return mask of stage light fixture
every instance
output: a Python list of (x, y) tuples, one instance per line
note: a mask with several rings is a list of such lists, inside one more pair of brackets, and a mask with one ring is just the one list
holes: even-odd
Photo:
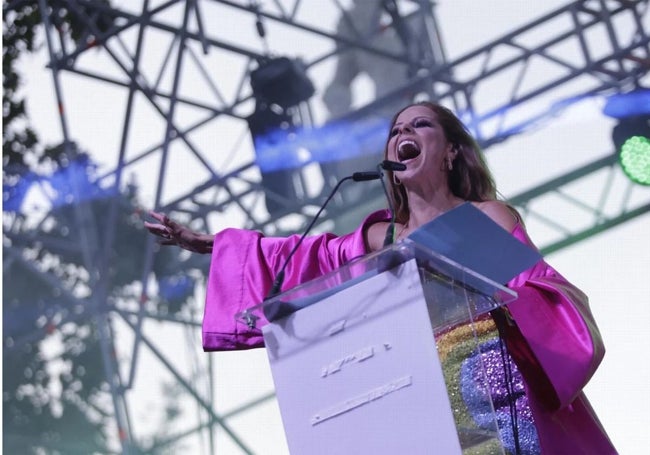
[(285, 109), (295, 106), (310, 99), (315, 92), (314, 86), (306, 73), (306, 68), (300, 59), (290, 59), (285, 57), (270, 58), (259, 61), (257, 68), (251, 72), (250, 82), (255, 99), (265, 104), (275, 104)]
[(285, 57), (259, 59), (257, 68), (251, 72), (250, 83), (256, 103), (254, 112), (247, 118), (254, 145), (257, 163), (260, 169), (265, 196), (265, 205), (270, 215), (274, 217), (286, 215), (290, 202), (302, 199), (305, 193), (299, 170), (309, 159), (296, 146), (294, 138), (297, 127), (295, 123), (298, 105), (309, 100), (315, 92), (314, 86), (306, 73), (306, 66), (298, 59), (290, 59)]
[(620, 120), (613, 130), (612, 137), (618, 156), (619, 162), (623, 171), (633, 182), (643, 185), (650, 186), (650, 116), (644, 115), (624, 118)]
[(623, 172), (635, 183), (648, 186), (650, 182), (650, 90), (643, 88), (638, 88), (630, 92), (614, 94), (608, 97), (603, 110), (604, 114), (619, 121), (612, 131), (612, 140)]
[(265, 195), (265, 203), (268, 213), (273, 217), (285, 215), (287, 204), (282, 202), (298, 199), (298, 193), (294, 181), (295, 166), (278, 167), (275, 163), (282, 162), (282, 157), (277, 155), (289, 155), (290, 139), (294, 126), (291, 116), (276, 105), (269, 105), (257, 102), (255, 111), (247, 119), (253, 142), (256, 155), (256, 159), (261, 175), (261, 182)]

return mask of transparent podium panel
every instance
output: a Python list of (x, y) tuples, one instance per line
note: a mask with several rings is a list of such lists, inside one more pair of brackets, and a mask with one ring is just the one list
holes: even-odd
[(262, 327), (288, 445), (292, 454), (356, 453), (361, 454), (461, 454), (503, 453), (482, 349), (495, 337), (495, 328), (488, 313), (517, 297), (514, 292), (412, 242), (405, 241), (361, 258), (327, 275), (295, 288), (238, 315), (241, 322)]

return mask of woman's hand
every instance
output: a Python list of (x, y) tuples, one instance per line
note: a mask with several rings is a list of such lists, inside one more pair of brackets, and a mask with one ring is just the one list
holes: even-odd
[(212, 252), (213, 235), (203, 234), (195, 232), (184, 226), (170, 219), (167, 215), (151, 211), (149, 215), (160, 223), (154, 223), (144, 222), (145, 228), (158, 237), (160, 237), (159, 244), (164, 245), (175, 245), (192, 252), (201, 253), (203, 254)]

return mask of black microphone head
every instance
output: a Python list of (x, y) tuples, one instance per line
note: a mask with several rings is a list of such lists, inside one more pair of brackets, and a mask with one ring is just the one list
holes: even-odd
[(381, 178), (381, 175), (376, 171), (362, 171), (360, 172), (354, 172), (352, 175), (352, 179), (357, 182), (361, 181), (365, 181), (374, 180)]
[(402, 163), (397, 162), (388, 160), (384, 160), (380, 165), (384, 170), (393, 171), (402, 171), (406, 169), (408, 167)]

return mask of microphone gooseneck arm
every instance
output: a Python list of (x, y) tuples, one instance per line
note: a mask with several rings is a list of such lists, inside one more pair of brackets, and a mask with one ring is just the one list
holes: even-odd
[(371, 171), (366, 171), (364, 172), (356, 172), (339, 180), (326, 199), (298, 241), (288, 255), (273, 282), (271, 289), (264, 300), (268, 300), (279, 294), (285, 277), (285, 270), (290, 260), (297, 250), (297, 249), (310, 231), (329, 202), (342, 184), (344, 182), (351, 180), (358, 182), (361, 181), (367, 181), (379, 179), (383, 181), (381, 178), (381, 172)]

